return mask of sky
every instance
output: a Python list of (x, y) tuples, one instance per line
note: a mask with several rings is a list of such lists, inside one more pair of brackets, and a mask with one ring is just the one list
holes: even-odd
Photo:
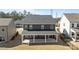
[(0, 11), (9, 12), (13, 11), (14, 10), (18, 11), (17, 12), (21, 11), (19, 12), (23, 12), (23, 10), (27, 10), (25, 11), (30, 12), (33, 14), (48, 15), (53, 15), (53, 17), (60, 17), (65, 13), (79, 13), (79, 9), (0, 9)]
[[(26, 10), (27, 12), (31, 12), (33, 14), (48, 15), (53, 15), (53, 17), (60, 17), (64, 14), (62, 13), (79, 13), (79, 2), (76, 0), (71, 1), (73, 0), (0, 0), (0, 11), (9, 12), (15, 10), (19, 12), (19, 11), (23, 12), (21, 11)], [(52, 10), (52, 11), (51, 12), (51, 10)]]

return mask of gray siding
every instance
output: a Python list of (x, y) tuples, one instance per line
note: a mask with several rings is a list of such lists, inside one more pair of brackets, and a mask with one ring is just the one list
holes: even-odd
[[(7, 40), (7, 26), (0, 26), (0, 35), (2, 38), (3, 36), (6, 42)], [(3, 32), (3, 30), (4, 30), (4, 31)]]
[(16, 31), (16, 27), (13, 21), (12, 20), (9, 24), (8, 29), (8, 40), (9, 40), (15, 35)]

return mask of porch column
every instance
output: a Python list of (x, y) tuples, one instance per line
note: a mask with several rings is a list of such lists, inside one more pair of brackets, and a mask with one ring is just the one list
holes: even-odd
[(78, 40), (76, 39), (77, 35), (76, 34), (78, 33), (75, 33), (75, 40), (74, 41)]
[(21, 37), (21, 41), (23, 44), (23, 35), (21, 35), (22, 39)]
[(46, 33), (45, 35), (45, 44), (46, 42)]
[(58, 34), (56, 34), (56, 42), (58, 42)]
[(35, 43), (35, 35), (33, 35), (33, 43)]

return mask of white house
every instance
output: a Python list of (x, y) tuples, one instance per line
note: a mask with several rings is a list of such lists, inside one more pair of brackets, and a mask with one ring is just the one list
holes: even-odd
[(66, 37), (70, 37), (73, 41), (77, 41), (79, 38), (79, 14), (76, 14), (72, 13), (70, 14), (64, 14), (59, 22), (60, 22), (60, 28), (59, 28), (61, 33), (64, 33)]
[(12, 19), (13, 18), (0, 18), (0, 43), (8, 41), (15, 35), (16, 31), (15, 25)]

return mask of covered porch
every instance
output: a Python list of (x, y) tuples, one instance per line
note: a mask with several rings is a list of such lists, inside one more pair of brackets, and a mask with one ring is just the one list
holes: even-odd
[(74, 29), (73, 31), (72, 29), (72, 36), (71, 34), (73, 41), (79, 41), (79, 30), (78, 29)]
[[(23, 31), (22, 34), (22, 43), (29, 43), (27, 44), (32, 43), (53, 43), (58, 42), (58, 34), (56, 32), (48, 31)], [(27, 32), (27, 33), (26, 34), (26, 32)]]

